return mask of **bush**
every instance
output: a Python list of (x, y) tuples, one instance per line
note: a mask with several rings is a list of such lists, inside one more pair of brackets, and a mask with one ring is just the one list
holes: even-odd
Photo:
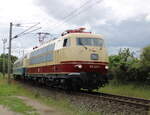
[(110, 66), (109, 74), (114, 77), (113, 82), (116, 83), (121, 83), (125, 84), (131, 82), (139, 82), (145, 84), (150, 84), (150, 46), (144, 48), (142, 53), (140, 59), (135, 58), (133, 55), (134, 53), (129, 50), (129, 48), (125, 48), (125, 49), (119, 51), (118, 55), (114, 55), (109, 57), (109, 68)]
[[(5, 74), (7, 72), (8, 66), (8, 54), (3, 55), (5, 54), (1, 54), (0, 57), (0, 72), (3, 72), (3, 62), (5, 65)], [(15, 56), (11, 56), (11, 63), (12, 61), (11, 65), (13, 68), (13, 64), (18, 58)], [(4, 59), (4, 57), (5, 57), (5, 58)], [(12, 71), (12, 70), (11, 69), (11, 71)]]

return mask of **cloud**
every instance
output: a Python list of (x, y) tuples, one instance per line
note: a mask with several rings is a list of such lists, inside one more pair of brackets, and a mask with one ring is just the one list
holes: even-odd
[[(140, 0), (82, 0), (65, 0), (67, 1), (61, 0), (27, 0), (23, 1), (17, 0), (10, 1), (6, 0), (0, 3), (0, 8), (1, 12), (0, 17), (0, 22), (1, 26), (0, 31), (1, 31), (0, 38), (0, 47), (2, 50), (2, 45), (1, 38), (8, 37), (9, 27), (9, 22), (12, 21), (15, 23), (31, 23), (41, 22), (41, 26), (44, 28), (40, 31), (44, 31), (54, 33), (60, 33), (67, 29), (71, 29), (81, 27), (86, 27), (90, 31), (102, 34), (106, 37), (107, 43), (108, 48), (114, 49), (108, 52), (114, 52), (121, 47), (129, 47), (136, 50), (137, 49), (142, 48), (149, 44), (150, 44), (150, 38), (149, 40), (150, 34), (150, 10), (149, 3), (150, 5), (150, 0), (145, 0), (144, 2)], [(13, 47), (16, 46), (22, 47), (24, 49), (35, 46), (38, 42), (37, 36), (30, 35), (26, 35), (13, 41)], [(14, 35), (22, 31), (23, 29), (13, 28), (13, 33)], [(64, 19), (67, 15), (69, 17), (64, 22)], [(76, 8), (76, 12), (74, 14), (73, 12)], [(82, 7), (83, 4), (87, 4)], [(72, 13), (70, 16), (70, 11)]]
[(145, 0), (144, 2), (140, 0), (101, 0), (89, 1), (88, 4), (84, 5), (84, 7), (79, 7), (82, 6), (85, 2), (86, 4), (86, 1), (74, 0), (68, 0), (64, 2), (64, 0), (46, 0), (43, 2), (42, 0), (38, 0), (34, 3), (36, 3), (41, 7), (43, 8), (45, 12), (47, 12), (48, 15), (53, 17), (57, 20), (58, 20), (62, 21), (63, 17), (67, 16), (69, 13), (75, 10), (78, 11), (74, 14), (73, 12), (71, 18), (68, 20), (64, 22), (74, 24), (80, 25), (83, 24), (83, 25), (88, 22), (89, 23), (95, 24), (98, 20), (102, 20), (111, 21), (118, 23), (122, 21), (127, 20), (134, 18), (138, 18), (142, 16), (143, 16), (143, 14), (147, 15), (149, 14), (150, 16), (150, 8), (149, 6), (150, 2), (149, 0)]
[(150, 22), (150, 14), (149, 14), (145, 16), (145, 20), (148, 22)]
[(141, 48), (146, 46), (150, 44), (150, 27), (150, 23), (147, 22), (143, 20), (136, 21), (134, 20), (130, 20), (126, 21), (122, 21), (119, 25), (114, 24), (108, 25), (98, 25), (94, 27), (97, 32), (97, 33), (101, 33), (106, 37), (108, 42), (108, 46), (116, 46), (116, 47), (120, 46), (137, 47)]
[[(45, 0), (44, 2), (41, 0), (37, 0), (39, 1), (34, 2), (44, 9), (45, 13), (46, 11), (48, 15), (53, 17), (57, 20), (58, 20), (63, 23), (65, 22), (66, 23), (77, 25), (83, 25), (87, 23), (92, 23), (90, 22), (97, 21), (99, 19), (101, 19), (105, 12), (103, 6), (99, 6), (97, 2), (96, 1), (92, 1), (86, 0), (89, 1), (89, 2), (77, 0), (78, 1), (72, 0), (69, 3), (69, 0), (68, 0), (64, 2), (64, 0), (57, 0), (53, 1)], [(98, 12), (103, 12), (101, 16), (101, 13), (100, 13), (97, 15)], [(65, 21), (63, 20), (65, 17)], [(101, 1), (103, 0), (99, 0)], [(70, 14), (71, 12), (71, 16)], [(83, 5), (84, 4), (86, 5)]]
[(145, 0), (144, 2), (140, 0), (105, 0), (104, 3), (105, 1), (104, 5), (107, 10), (108, 8), (111, 15), (110, 16), (109, 15), (110, 19), (116, 20), (118, 22), (125, 20), (128, 20), (134, 18), (138, 18), (142, 16), (144, 15), (142, 14), (150, 14), (150, 8), (149, 6), (150, 2), (149, 0)]
[[(7, 0), (4, 0), (6, 1), (1, 1), (0, 8), (1, 13), (0, 14), (0, 49), (0, 53), (2, 53), (2, 49), (3, 45), (2, 42), (2, 38), (7, 38), (8, 40), (9, 34), (9, 25), (11, 21), (14, 24), (18, 24), (18, 23), (24, 26), (26, 26), (27, 23), (29, 28), (31, 26), (38, 22), (46, 22), (50, 22), (53, 18), (50, 17), (38, 7), (32, 3), (34, 1), (30, 0), (22, 0), (24, 1), (16, 0), (11, 1)], [(25, 36), (20, 37), (22, 38), (18, 38), (12, 42), (12, 47), (20, 45), (20, 47), (26, 48), (27, 47), (31, 47), (38, 43), (38, 39), (36, 39), (34, 35), (27, 35)], [(13, 26), (13, 30), (12, 32), (13, 36), (27, 29), (27, 27), (26, 28), (22, 28)], [(41, 25), (42, 27), (47, 27), (48, 23), (46, 26), (43, 26), (43, 23), (41, 23)], [(7, 48), (8, 46), (8, 41), (7, 43)]]
[[(75, 8), (79, 8), (85, 2), (77, 0), (76, 2), (72, 0), (72, 4), (68, 4), (67, 0), (64, 4), (64, 1), (60, 0), (51, 1), (47, 0), (44, 3), (42, 0), (38, 0), (38, 5), (39, 3), (41, 7), (43, 7), (47, 14), (53, 17), (57, 20), (61, 20), (59, 21), (64, 23), (62, 25), (63, 26), (66, 22), (69, 28), (73, 27), (72, 24), (77, 26), (73, 26), (76, 27), (84, 26), (90, 28), (89, 30), (95, 31), (96, 33), (100, 33), (104, 35), (106, 38), (108, 47), (127, 47), (142, 48), (149, 44), (150, 44), (150, 38), (149, 40), (150, 35), (149, 31), (150, 23), (150, 17), (149, 19), (150, 13), (150, 6), (149, 8), (150, 1), (148, 0), (144, 2), (140, 0), (101, 0), (98, 4), (94, 4), (94, 8), (89, 6), (94, 3), (92, 2), (88, 4), (84, 7), (79, 9), (78, 10), (77, 14), (79, 13), (80, 15), (71, 15), (74, 16), (70, 18), (70, 20), (63, 22), (63, 17), (63, 16), (67, 16), (68, 12), (72, 12)], [(61, 24), (61, 23), (55, 28), (61, 28)], [(80, 11), (84, 12), (80, 14)], [(62, 27), (62, 31), (64, 29), (66, 29)], [(57, 10), (54, 12), (55, 9), (59, 9)]]

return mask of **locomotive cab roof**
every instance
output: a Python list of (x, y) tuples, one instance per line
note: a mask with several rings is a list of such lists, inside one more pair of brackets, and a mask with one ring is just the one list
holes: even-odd
[(103, 38), (103, 36), (99, 34), (94, 34), (91, 32), (87, 32), (83, 31), (86, 29), (84, 28), (78, 28), (80, 29), (68, 30), (67, 30), (61, 34), (62, 38), (67, 37), (73, 36), (80, 37), (92, 37), (99, 38)]
[(103, 40), (103, 35), (99, 34), (87, 33), (70, 33), (65, 35), (61, 38), (65, 38), (76, 37), (87, 37), (88, 38), (89, 37), (94, 38), (92, 37), (97, 38), (102, 38)]

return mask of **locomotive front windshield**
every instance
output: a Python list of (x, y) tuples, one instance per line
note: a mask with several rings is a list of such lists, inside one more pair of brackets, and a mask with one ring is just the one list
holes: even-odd
[(86, 46), (97, 46), (102, 47), (103, 45), (103, 41), (104, 43), (103, 39), (97, 38), (77, 38), (77, 45)]

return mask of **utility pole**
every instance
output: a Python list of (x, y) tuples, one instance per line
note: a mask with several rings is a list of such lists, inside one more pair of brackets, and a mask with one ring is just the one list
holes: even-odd
[[(13, 25), (12, 21), (10, 24), (9, 37), (9, 42), (8, 51), (9, 49), (8, 54), (8, 84), (12, 83), (11, 82), (11, 72), (12, 68), (11, 67), (12, 63), (11, 58), (11, 47), (12, 43), (11, 43), (13, 39), (17, 38), (22, 35), (27, 34), (25, 32), (29, 31), (30, 30), (34, 27), (38, 25), (39, 24), (41, 23), (38, 23), (34, 25), (29, 27), (29, 28), (22, 32), (12, 37), (12, 28), (13, 26), (20, 27), (20, 24), (16, 24), (15, 26), (15, 24)], [(32, 30), (32, 32), (37, 30), (41, 28), (36, 28), (38, 29)]]
[(8, 51), (9, 49), (8, 54), (8, 82), (10, 85), (11, 81), (11, 48), (12, 34), (12, 27), (13, 25), (11, 21), (10, 25), (9, 36), (9, 45), (8, 49), (9, 47)]
[(6, 63), (5, 58), (5, 45), (7, 41), (7, 39), (5, 37), (3, 40), (2, 38), (3, 44), (3, 79), (5, 76), (5, 61)]

